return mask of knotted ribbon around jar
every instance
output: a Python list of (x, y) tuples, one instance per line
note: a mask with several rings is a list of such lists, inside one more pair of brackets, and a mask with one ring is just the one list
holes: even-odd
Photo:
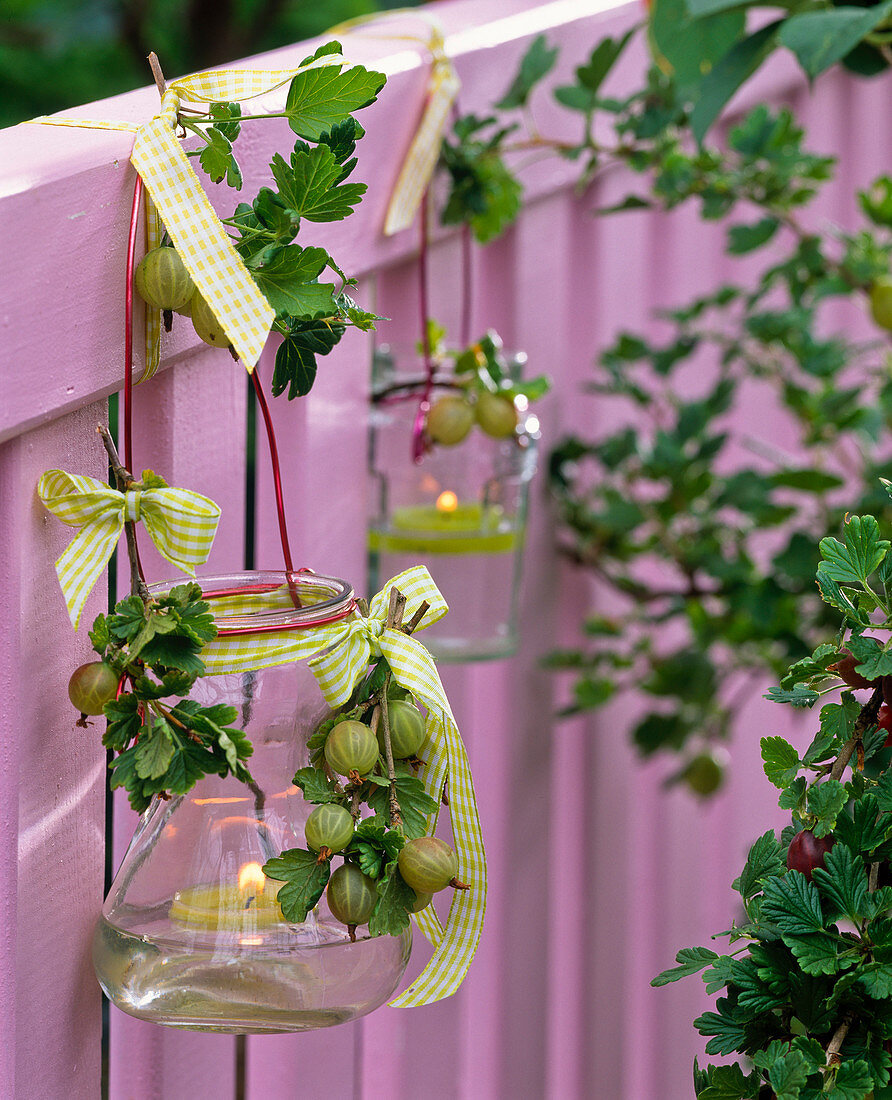
[(126, 522), (142, 521), (159, 552), (171, 563), (191, 575), (206, 561), (213, 543), (221, 511), (215, 502), (193, 491), (177, 488), (132, 489), (121, 492), (92, 477), (70, 474), (62, 469), (45, 471), (38, 482), (37, 491), (46, 508), (69, 526), (80, 528), (79, 532), (56, 562), (55, 567), (73, 626), (77, 629), (84, 604), (111, 556)]
[[(405, 617), (410, 618), (425, 600), (430, 605), (416, 629), (423, 629), (439, 620), (449, 609), (426, 568), (419, 565), (392, 578), (371, 601), (367, 619), (357, 612), (349, 619), (306, 629), (249, 635), (219, 635), (201, 651), (208, 675), (245, 671), (307, 659), (329, 705), (336, 708), (346, 702), (376, 656), (385, 656), (396, 682), (413, 694), (426, 708), (427, 746), (419, 776), (427, 792), (439, 804), (448, 778), (449, 806), (459, 878), (472, 888), (455, 892), (444, 928), (431, 906), (412, 917), (436, 949), (426, 968), (411, 986), (389, 1003), (397, 1007), (417, 1007), (447, 997), (458, 989), (474, 956), (482, 928), (486, 899), (486, 862), (472, 779), (466, 752), (433, 659), (418, 639), (386, 624), (391, 588), (396, 587), (406, 598)], [(438, 814), (431, 815), (427, 832), (434, 831)]]

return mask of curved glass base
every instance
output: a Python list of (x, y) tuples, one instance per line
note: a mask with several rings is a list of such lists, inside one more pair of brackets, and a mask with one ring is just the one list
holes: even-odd
[[(249, 935), (235, 934), (222, 951), (219, 933), (204, 944), (193, 933), (185, 936), (169, 920), (159, 921), (151, 935), (134, 935), (102, 918), (97, 925), (93, 946), (93, 961), (102, 988), (113, 1004), (134, 1017), (177, 1028), (242, 1034), (295, 1032), (336, 1025), (363, 1016), (383, 1004), (394, 992), (410, 955), (411, 931), (400, 936), (360, 937), (354, 942), (307, 943), (296, 925), (294, 937), (283, 937), (281, 923), (271, 935), (258, 928)], [(392, 982), (382, 987), (382, 975), (394, 976)]]

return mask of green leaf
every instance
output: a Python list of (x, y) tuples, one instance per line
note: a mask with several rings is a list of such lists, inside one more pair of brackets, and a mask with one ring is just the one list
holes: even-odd
[(92, 629), (89, 632), (90, 641), (94, 649), (100, 656), (104, 656), (106, 650), (111, 641), (111, 637), (106, 616), (101, 614), (95, 618)]
[(345, 330), (343, 325), (323, 319), (301, 324), (292, 324), (277, 351), (272, 386), (272, 394), (277, 397), (288, 387), (288, 400), (303, 396), (311, 390), (317, 371), (316, 355), (326, 355), (340, 340)]
[(309, 141), (317, 141), (355, 111), (372, 104), (387, 80), (383, 74), (355, 66), (343, 72), (341, 65), (328, 65), (315, 69), (299, 71), (291, 82), (286, 101), (286, 111), (291, 130)]
[(817, 885), (821, 896), (827, 899), (836, 910), (838, 916), (846, 916), (853, 920), (857, 920), (865, 915), (868, 901), (868, 889), (867, 876), (860, 859), (856, 862), (851, 850), (844, 844), (837, 842), (825, 856), (823, 868), (816, 868), (813, 872), (812, 879)]
[(824, 933), (816, 933), (808, 935), (796, 936), (785, 934), (783, 938), (796, 958), (801, 969), (808, 975), (834, 974), (839, 970), (838, 947), (836, 939)]
[(575, 70), (577, 84), (558, 87), (554, 93), (556, 100), (570, 109), (591, 113), (598, 106), (598, 93), (603, 82), (621, 55), (636, 29), (632, 28), (622, 38), (614, 39), (609, 37), (602, 39), (592, 52), (587, 62)]
[(784, 847), (777, 839), (773, 830), (768, 830), (751, 847), (743, 870), (733, 886), (746, 901), (760, 891), (765, 880), (782, 874), (785, 869)]
[(865, 794), (853, 804), (851, 818), (845, 814), (839, 815), (835, 831), (836, 839), (866, 858), (886, 840), (892, 823), (888, 814), (880, 812), (880, 801), (874, 794)]
[(892, 651), (886, 651), (878, 640), (864, 635), (851, 635), (847, 646), (859, 662), (855, 670), (870, 681), (885, 675), (892, 674)]
[(416, 900), (416, 894), (396, 872), (377, 884), (378, 896), (368, 927), (371, 936), (386, 935), (398, 935), (411, 925), (411, 908)]
[(107, 624), (112, 637), (122, 641), (129, 641), (138, 635), (145, 625), (146, 621), (146, 609), (141, 599), (137, 596), (129, 596), (117, 604), (114, 611), (107, 619)]
[(796, 684), (791, 688), (787, 689), (778, 687), (771, 687), (763, 697), (778, 703), (789, 703), (798, 708), (812, 707), (820, 697), (818, 693), (802, 684)]
[(885, 813), (892, 813), (892, 769), (886, 769), (879, 777), (875, 793), (879, 809)]
[(879, 538), (879, 524), (873, 516), (852, 516), (845, 525), (844, 532), (845, 544), (830, 536), (820, 540), (819, 547), (824, 560), (822, 566), (828, 576), (840, 584), (865, 583), (880, 565), (890, 545), (890, 541)]
[(706, 1072), (706, 1084), (697, 1090), (697, 1100), (747, 1100), (754, 1095), (759, 1086), (759, 1077), (755, 1074), (745, 1075), (738, 1062), (730, 1065), (708, 1065)]
[(327, 778), (322, 770), (311, 767), (306, 767), (298, 771), (293, 778), (293, 783), (301, 790), (306, 801), (315, 804), (321, 804), (334, 803), (345, 804), (346, 800), (343, 794), (336, 791), (334, 783)]
[(104, 711), (108, 724), (102, 739), (103, 745), (120, 752), (139, 734), (142, 722), (139, 712), (139, 700), (134, 693), (124, 693), (117, 699), (105, 704)]
[(367, 188), (361, 183), (339, 184), (344, 170), (328, 145), (320, 145), (311, 149), (297, 150), (292, 154), (290, 167), (279, 153), (274, 156), (270, 166), (284, 204), (301, 218), (317, 222), (341, 221), (353, 212), (353, 207), (359, 203)]
[(761, 752), (765, 774), (771, 783), (782, 789), (787, 787), (795, 779), (800, 766), (799, 756), (794, 747), (782, 738), (778, 736), (761, 739)]
[(286, 883), (279, 890), (276, 896), (286, 920), (293, 923), (304, 923), (309, 911), (314, 908), (322, 895), (330, 875), (330, 860), (324, 860), (320, 863), (316, 853), (300, 849), (292, 849), (282, 852), (281, 856), (267, 861), (262, 869), (266, 877)]
[(343, 855), (355, 857), (363, 873), (374, 879), (378, 879), (391, 873), (396, 866), (399, 853), (405, 842), (405, 838), (398, 830), (389, 829), (386, 820), (376, 817), (362, 821), (355, 831), (353, 838)]
[(873, 1080), (868, 1063), (862, 1060), (846, 1060), (839, 1065), (831, 1087), (825, 1088), (826, 1100), (864, 1100), (865, 1095), (873, 1087)]
[(727, 250), (729, 254), (744, 254), (755, 250), (767, 243), (773, 238), (780, 225), (779, 219), (772, 217), (766, 217), (751, 225), (737, 225), (731, 226), (728, 232), (728, 241)]
[(792, 51), (808, 76), (812, 79), (843, 58), (867, 35), (888, 18), (892, 10), (892, 0), (869, 8), (838, 6), (829, 10), (794, 13), (783, 24), (779, 33), (780, 43)]
[(238, 138), (240, 130), (241, 106), (236, 102), (213, 102), (209, 108), (209, 114), (214, 122), (214, 128), (220, 132), (232, 142)]
[(830, 834), (835, 827), (837, 818), (848, 801), (848, 793), (844, 784), (834, 779), (828, 779), (810, 788), (808, 793), (807, 804), (808, 813), (817, 818), (811, 827), (816, 837), (820, 838)]
[(849, 597), (829, 574), (826, 566), (823, 562), (817, 567), (816, 580), (821, 597), (824, 601), (845, 615), (850, 620), (859, 621), (861, 616), (857, 607)]
[(706, 1046), (707, 1053), (728, 1055), (747, 1047), (745, 1024), (741, 1020), (723, 1013), (706, 1012), (694, 1020), (694, 1025), (702, 1035), (714, 1036)]
[(228, 137), (219, 129), (215, 127), (209, 127), (205, 132), (207, 142), (200, 151), (199, 161), (203, 169), (213, 182), (218, 183), (225, 178), (232, 164), (232, 146)]
[(816, 469), (785, 469), (771, 475), (770, 481), (773, 486), (780, 488), (789, 488), (807, 492), (822, 493), (841, 486), (845, 483), (842, 478), (828, 472)]
[(699, 947), (688, 949), (681, 949), (676, 956), (676, 961), (679, 965), (663, 972), (650, 981), (651, 986), (656, 987), (663, 986), (698, 972), (720, 957), (716, 953), (704, 947)]
[(170, 725), (162, 716), (155, 720), (153, 727), (144, 729), (136, 746), (135, 769), (140, 778), (158, 779), (167, 772), (176, 750)]
[(279, 315), (294, 317), (304, 321), (311, 321), (337, 313), (333, 284), (321, 284), (314, 281), (327, 265), (328, 255), (322, 248), (303, 248), (298, 245), (289, 245), (284, 247), (266, 264), (252, 273), (259, 288)]
[(860, 712), (860, 705), (851, 693), (846, 691), (842, 695), (842, 703), (827, 703), (820, 710), (820, 731), (803, 757), (803, 762), (807, 764), (825, 759), (834, 748), (839, 748), (851, 736), (855, 722)]
[(508, 110), (526, 107), (529, 96), (536, 84), (552, 70), (559, 54), (558, 47), (548, 47), (545, 35), (539, 35), (531, 43), (521, 60), (518, 70), (505, 94), (495, 105), (498, 109)]
[[(701, 82), (697, 92), (697, 98), (690, 120), (691, 130), (697, 142), (702, 142), (707, 132), (734, 94), (759, 67), (776, 47), (778, 31), (783, 21), (777, 20), (734, 43), (726, 54), (717, 61)], [(692, 10), (696, 0), (688, 0)]]
[(790, 871), (786, 876), (767, 880), (764, 884), (761, 914), (767, 920), (775, 924), (784, 932), (794, 935), (804, 935), (823, 930), (824, 922), (818, 889), (798, 871)]
[[(425, 792), (423, 783), (415, 777), (403, 775), (396, 778), (395, 782), (396, 794), (403, 822), (404, 834), (409, 839), (427, 835), (427, 818), (438, 810), (438, 803)], [(383, 818), (387, 818), (389, 811), (389, 784), (378, 789), (369, 794), (368, 805)]]
[(711, 69), (735, 44), (744, 31), (745, 19), (743, 12), (733, 11), (723, 12), (696, 19), (691, 18), (683, 0), (659, 0), (651, 12), (649, 27), (650, 40), (655, 53), (662, 56), (660, 68), (670, 72), (682, 95), (696, 88)]

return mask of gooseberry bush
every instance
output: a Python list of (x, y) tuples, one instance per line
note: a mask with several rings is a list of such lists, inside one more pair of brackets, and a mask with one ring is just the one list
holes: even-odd
[[(561, 554), (593, 578), (603, 612), (584, 619), (581, 643), (551, 655), (547, 664), (577, 676), (564, 715), (595, 709), (630, 691), (650, 704), (628, 733), (640, 754), (679, 756), (672, 780), (684, 782), (723, 770), (722, 742), (731, 735), (740, 703), (758, 684), (811, 652), (828, 621), (813, 584), (818, 537), (842, 518), (844, 505), (885, 518), (892, 517), (877, 478), (884, 472), (883, 441), (892, 420), (892, 389), (888, 374), (892, 237), (892, 178), (883, 174), (857, 195), (858, 218), (847, 228), (825, 224), (811, 210), (834, 176), (835, 158), (811, 151), (790, 109), (757, 105), (716, 140), (706, 134), (729, 97), (777, 45), (788, 45), (811, 78), (839, 60), (861, 73), (886, 69), (889, 48), (876, 26), (879, 7), (814, 10), (807, 4), (748, 36), (742, 9), (759, 5), (656, 0), (645, 33), (654, 62), (637, 91), (619, 97), (608, 91), (612, 72), (641, 28), (598, 42), (570, 80), (544, 91), (559, 54), (542, 36), (532, 43), (505, 93), (487, 116), (461, 116), (443, 146), (442, 164), (450, 184), (442, 220), (468, 226), (483, 243), (511, 226), (522, 204), (516, 158), (555, 155), (578, 167), (578, 188), (585, 192), (604, 168), (622, 165), (630, 193), (609, 208), (592, 208), (593, 215), (632, 218), (639, 209), (669, 211), (693, 203), (704, 223), (726, 223), (725, 252), (746, 260), (748, 275), (685, 301), (668, 303), (645, 332), (621, 330), (600, 350), (588, 389), (598, 403), (598, 422), (608, 428), (559, 440), (549, 456), (548, 472)], [(535, 107), (548, 95), (576, 122), (576, 137), (553, 138), (536, 126)], [(847, 300), (874, 322), (875, 338), (854, 339), (839, 327), (839, 304)], [(744, 406), (780, 410), (771, 435), (739, 411)]]
[(836, 637), (791, 666), (765, 698), (808, 711), (822, 703), (804, 750), (778, 735), (761, 739), (765, 775), (779, 790), (779, 805), (792, 815), (780, 838), (770, 829), (754, 843), (734, 888), (740, 894), (741, 916), (716, 937), (729, 940), (727, 953), (700, 947), (679, 951), (675, 966), (652, 981), (658, 987), (700, 971), (709, 993), (719, 994), (715, 1008), (694, 1020), (710, 1055), (745, 1055), (748, 1062), (694, 1067), (695, 1093), (700, 1100), (881, 1100), (892, 1096), (892, 753), (877, 715), (892, 695), (892, 553), (875, 517), (854, 515), (843, 525), (842, 540), (828, 536), (820, 541), (817, 586), (823, 601), (843, 621)]
[[(250, 203), (239, 203), (232, 216), (220, 219), (230, 228), (234, 245), (261, 291), (277, 314), (272, 329), (283, 337), (276, 354), (272, 391), (275, 396), (286, 391), (289, 399), (307, 394), (315, 381), (318, 356), (328, 354), (350, 326), (368, 332), (380, 318), (358, 306), (349, 293), (355, 283), (324, 248), (294, 243), (303, 223), (335, 222), (349, 217), (367, 189), (364, 183), (347, 182), (357, 165), (356, 144), (365, 131), (352, 114), (374, 102), (385, 81), (384, 75), (355, 65), (345, 69), (340, 63), (309, 69), (310, 63), (341, 51), (340, 44), (332, 40), (302, 62), (289, 85), (284, 112), (245, 116), (239, 103), (211, 103), (206, 113), (182, 110), (178, 122), (202, 144), (189, 152), (213, 182), (240, 190), (244, 181), (233, 147), (245, 124), (264, 118), (284, 117), (297, 138), (288, 158), (276, 152), (269, 166), (274, 187), (264, 186)], [(229, 347), (228, 339), (202, 296), (194, 288), (182, 262), (166, 240), (142, 260), (135, 274), (135, 289), (152, 305), (165, 311), (166, 325), (170, 327), (173, 311), (190, 315), (197, 334), (212, 346)], [(320, 281), (328, 270), (338, 283)]]

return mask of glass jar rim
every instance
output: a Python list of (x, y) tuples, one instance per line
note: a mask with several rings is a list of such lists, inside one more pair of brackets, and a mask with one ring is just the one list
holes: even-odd
[[(202, 588), (203, 599), (210, 604), (219, 635), (252, 634), (314, 627), (346, 618), (355, 610), (354, 588), (342, 579), (316, 573), (310, 569), (305, 568), (292, 572), (284, 571), (254, 570), (232, 573), (199, 575), (194, 579)], [(162, 582), (148, 586), (151, 594), (165, 594), (178, 585), (189, 581), (185, 579)]]

